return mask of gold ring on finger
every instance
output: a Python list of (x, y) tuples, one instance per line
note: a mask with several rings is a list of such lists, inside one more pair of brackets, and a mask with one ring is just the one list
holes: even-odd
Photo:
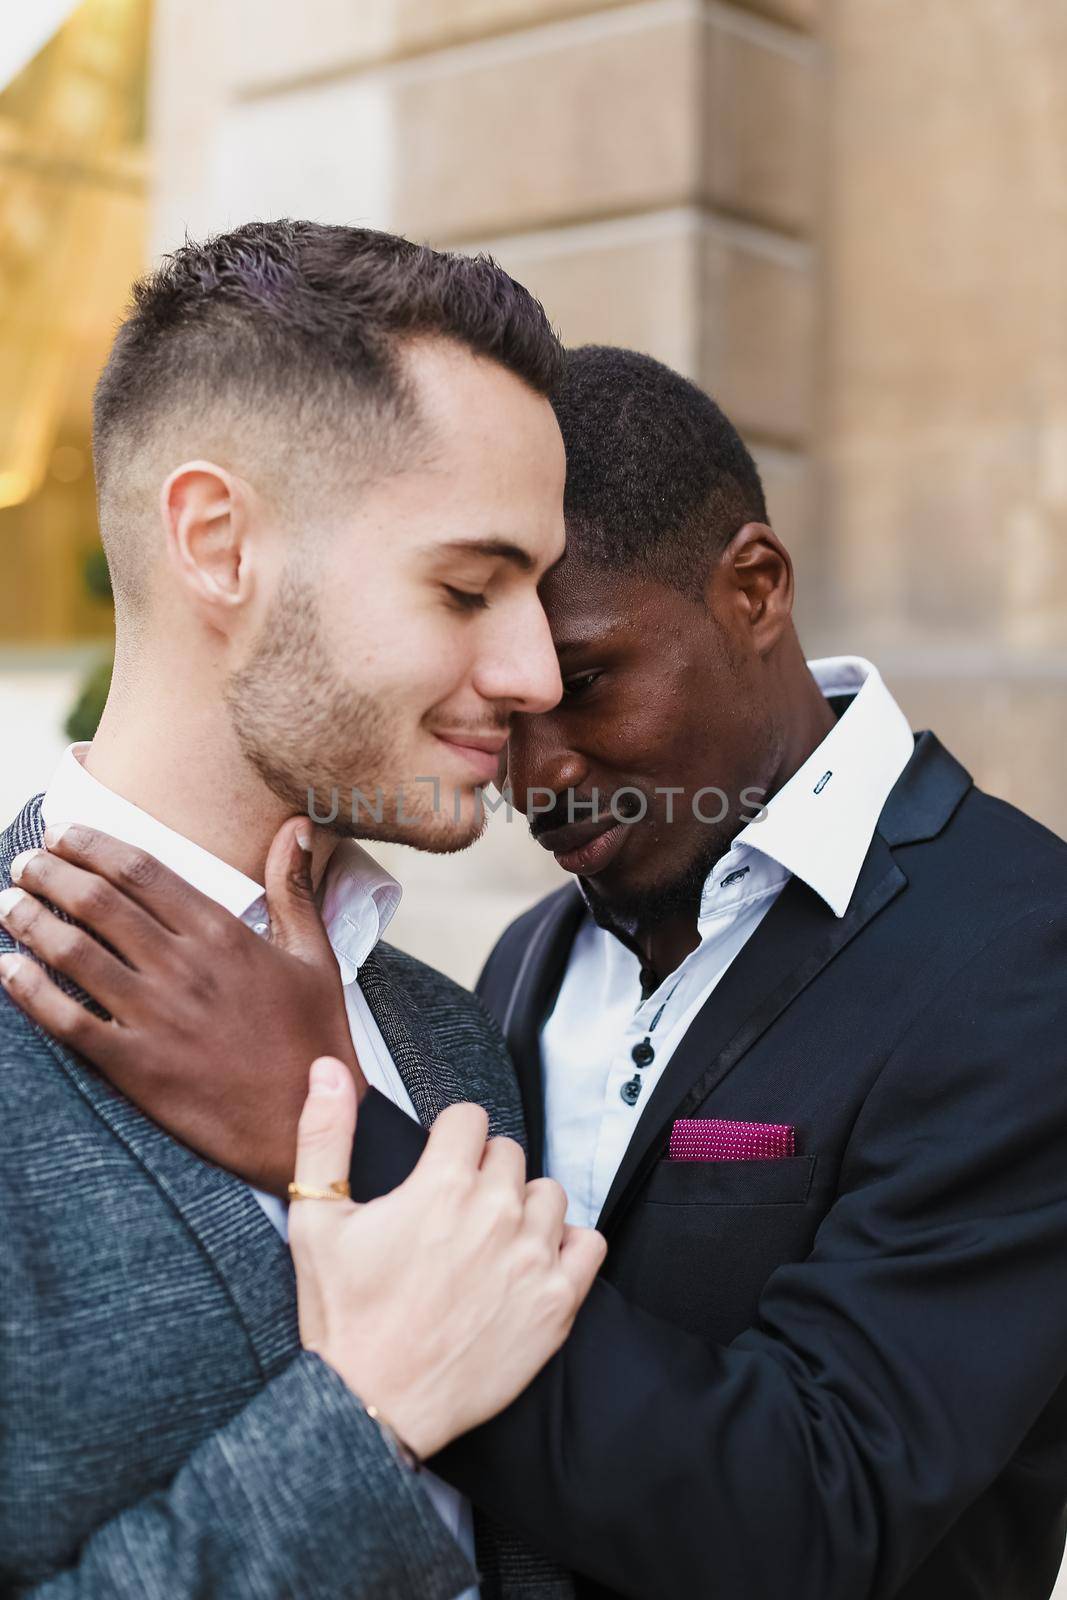
[(301, 1200), (320, 1200), (329, 1201), (348, 1200), (350, 1196), (350, 1183), (346, 1180), (340, 1180), (330, 1184), (327, 1189), (316, 1188), (293, 1181), (288, 1184), (288, 1197), (290, 1201)]

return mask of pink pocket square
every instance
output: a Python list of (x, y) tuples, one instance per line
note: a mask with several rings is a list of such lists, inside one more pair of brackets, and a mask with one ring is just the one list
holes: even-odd
[(671, 1130), (668, 1159), (673, 1160), (707, 1161), (773, 1159), (793, 1156), (795, 1152), (795, 1131), (794, 1126), (731, 1120), (690, 1118), (675, 1120)]

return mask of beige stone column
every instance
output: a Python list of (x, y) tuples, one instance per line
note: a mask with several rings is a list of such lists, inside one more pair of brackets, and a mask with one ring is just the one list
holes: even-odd
[(876, 654), (915, 723), (935, 726), (986, 785), (1067, 832), (1067, 74), (1067, 7), (1050, 0), (834, 0), (829, 41), (833, 70), (827, 241), (826, 468), (825, 634)]

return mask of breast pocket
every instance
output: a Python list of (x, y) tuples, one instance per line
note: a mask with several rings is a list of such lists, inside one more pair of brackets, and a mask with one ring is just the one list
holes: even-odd
[(646, 1204), (673, 1205), (780, 1205), (803, 1204), (811, 1192), (817, 1158), (813, 1156), (794, 1156), (769, 1159), (735, 1160), (661, 1160), (651, 1174), (642, 1197)]
[(760, 1294), (772, 1273), (781, 1265), (803, 1260), (808, 1253), (823, 1209), (815, 1178), (816, 1156), (796, 1156), (762, 1160), (660, 1161), (610, 1241), (606, 1271), (624, 1295), (653, 1314), (715, 1342), (727, 1343), (754, 1322)]

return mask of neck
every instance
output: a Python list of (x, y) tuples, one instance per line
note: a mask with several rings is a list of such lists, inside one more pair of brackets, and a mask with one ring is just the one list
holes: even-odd
[[(807, 667), (798, 640), (787, 640), (791, 652), (778, 671), (781, 700), (780, 725), (784, 732), (781, 757), (771, 780), (766, 786), (768, 800), (772, 798), (800, 768), (834, 726), (836, 716)], [(637, 930), (635, 949), (662, 982), (700, 943), (698, 919), (702, 885), (689, 903), (651, 926)], [(723, 854), (745, 824), (738, 822), (723, 842)]]
[(244, 758), (229, 723), (221, 683), (196, 683), (187, 663), (131, 672), (118, 663), (101, 724), (84, 761), (88, 772), (106, 787), (261, 884), (271, 839), (289, 812), (273, 796)]

